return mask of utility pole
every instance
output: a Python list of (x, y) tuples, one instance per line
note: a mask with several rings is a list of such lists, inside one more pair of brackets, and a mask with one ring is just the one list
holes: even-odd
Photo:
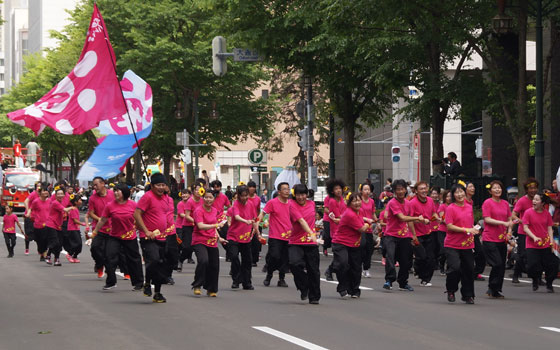
[(314, 149), (314, 139), (313, 135), (314, 123), (313, 97), (312, 84), (312, 78), (309, 76), (305, 76), (304, 79), (306, 87), (307, 99), (307, 111), (308, 123), (307, 128), (308, 134), (307, 155), (308, 177), (308, 188), (317, 191), (317, 168), (313, 165)]
[(542, 0), (537, 0), (536, 32), (536, 129), (535, 152), (535, 177), (543, 187), (544, 181), (544, 147), (543, 124), (543, 39), (542, 34), (543, 30), (542, 19)]
[(335, 128), (334, 123), (335, 125), (334, 117), (332, 113), (330, 113), (329, 116), (329, 178), (333, 179), (334, 177), (335, 179)]
[(199, 90), (194, 91), (194, 101), (193, 105), (194, 119), (195, 126), (194, 124), (195, 134), (195, 144), (196, 142), (195, 151), (195, 160), (194, 175), (195, 179), (199, 177), (199, 147), (198, 145), (200, 144), (199, 139), (199, 121), (198, 104)]

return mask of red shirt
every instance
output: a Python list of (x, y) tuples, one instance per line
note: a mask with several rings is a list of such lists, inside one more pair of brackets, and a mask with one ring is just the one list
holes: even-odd
[(530, 236), (526, 235), (526, 248), (535, 249), (543, 249), (550, 248), (550, 238), (548, 234), (548, 227), (552, 225), (552, 217), (548, 211), (544, 210), (540, 213), (536, 212), (533, 208), (524, 211), (523, 221), (524, 225), (528, 225), (529, 228), (534, 235), (542, 239), (542, 242), (536, 243)]
[(221, 221), (220, 222), (226, 219), (225, 216), (224, 210), (225, 208), (230, 206), (230, 202), (226, 195), (222, 193), (219, 193), (217, 197), (215, 199), (212, 206), (217, 209), (218, 221)]
[(385, 210), (387, 214), (387, 224), (385, 230), (385, 235), (392, 236), (400, 238), (411, 238), (413, 234), (409, 231), (407, 222), (401, 221), (397, 216), (399, 213), (408, 216), (410, 211), (410, 201), (404, 200), (403, 203), (399, 202), (396, 198), (392, 198), (388, 203)]
[(136, 203), (131, 200), (127, 200), (124, 204), (119, 204), (116, 200), (109, 203), (105, 209), (103, 215), (103, 217), (111, 220), (111, 229), (110, 236), (125, 240), (133, 240), (137, 238), (136, 227), (135, 225), (134, 212), (136, 208)]
[[(88, 202), (89, 210), (93, 212), (96, 216), (101, 217), (103, 213), (104, 209), (107, 205), (109, 203), (115, 200), (114, 194), (112, 190), (107, 190), (106, 195), (101, 197), (97, 192), (91, 196)], [(105, 234), (109, 233), (111, 229), (111, 223), (109, 219), (105, 225), (98, 231)], [(93, 227), (95, 228), (97, 224), (97, 220), (93, 220)]]
[(175, 223), (176, 227), (180, 228), (184, 226), (184, 218), (180, 216), (180, 214), (184, 214), (186, 210), (186, 201), (181, 200), (178, 204), (177, 207), (177, 216), (176, 221)]
[[(142, 218), (146, 227), (149, 231), (159, 230), (160, 234), (155, 238), (158, 240), (165, 240), (166, 235), (166, 231), (168, 227), (167, 222), (169, 207), (169, 203), (166, 195), (158, 196), (150, 190), (144, 194), (138, 203), (137, 208), (143, 210)], [(140, 237), (144, 238), (146, 237), (144, 232), (140, 230)]]
[[(426, 197), (426, 202), (421, 202), (416, 195), (409, 203), (410, 208), (411, 216), (418, 216), (422, 215), (423, 218), (431, 220), (434, 216), (435, 212), (433, 199), (430, 197)], [(415, 222), (414, 225), (415, 230), (418, 237), (427, 235), (431, 233), (433, 224), (432, 222), (425, 224), (422, 222)]]
[(255, 194), (255, 196), (253, 197), (249, 197), (248, 200), (249, 201), (252, 203), (255, 209), (255, 213), (256, 217), (259, 215), (260, 211), (261, 200), (260, 197)]
[(167, 223), (166, 234), (167, 236), (176, 234), (176, 227), (174, 221), (174, 202), (172, 198), (168, 195), (166, 195), (167, 200), (168, 204), (167, 210)]
[(304, 230), (298, 220), (302, 218), (304, 219), (311, 230), (314, 231), (315, 225), (315, 204), (312, 200), (307, 200), (304, 206), (299, 205), (295, 200), (289, 200), (290, 210), (290, 218), (292, 225), (292, 232), (289, 238), (289, 244), (300, 245), (317, 245), (312, 240), (311, 236)]
[(50, 209), (50, 201), (51, 200), (47, 199), (43, 202), (39, 197), (32, 202), (30, 207), (31, 209), (31, 218), (33, 221), (33, 227), (37, 229), (41, 229), (45, 227), (47, 219), (49, 215)]
[(49, 215), (46, 222), (46, 226), (54, 229), (61, 232), (62, 228), (63, 216), (65, 207), (57, 200), (50, 200), (50, 208)]
[(292, 227), (290, 219), (290, 206), (289, 201), (285, 203), (281, 202), (278, 197), (267, 202), (263, 210), (265, 213), (269, 214), (269, 238), (277, 239), (279, 240), (288, 241), (291, 234)]
[[(192, 241), (191, 245), (202, 244), (209, 247), (217, 247), (217, 243), (218, 239), (216, 233), (216, 229), (212, 228), (208, 230), (200, 230), (195, 224), (194, 227), (192, 237)], [(193, 216), (195, 223), (202, 223), (212, 225), (218, 223), (218, 210), (212, 206), (209, 212), (203, 206), (199, 206), (199, 207), (195, 209)]]
[[(198, 202), (194, 200), (194, 196), (193, 196), (191, 197), (190, 197), (185, 206), (185, 211), (189, 210), (190, 211), (190, 215), (194, 220), (193, 214), (196, 209), (202, 205), (204, 199), (200, 198)], [(190, 221), (185, 218), (183, 221), (183, 226), (194, 226), (194, 224)]]
[[(494, 201), (492, 198), (488, 198), (482, 205), (482, 215), (485, 219), (487, 217), (501, 221), (507, 221), (511, 214), (509, 203), (504, 200), (499, 200), (499, 202)], [(485, 223), (482, 235), (483, 241), (494, 242), (507, 242), (507, 227), (500, 225), (494, 225)]]
[(326, 209), (330, 210), (329, 208), (329, 204), (330, 198), (328, 195), (324, 198), (323, 206), (324, 210), (323, 217), (323, 221), (326, 221), (330, 223), (332, 222), (329, 217), (328, 214), (327, 210), (324, 209)]
[[(474, 222), (472, 207), (465, 202), (464, 206), (459, 206), (454, 203), (449, 205), (446, 211), (446, 224), (452, 224), (458, 227), (471, 228), (473, 227), (473, 220)], [(444, 247), (448, 247), (456, 249), (474, 249), (474, 235), (463, 232), (460, 233), (448, 230), (444, 243)]]
[(346, 210), (342, 216), (335, 236), (332, 240), (332, 242), (344, 245), (350, 247), (359, 247), (361, 240), (361, 232), (358, 230), (364, 226), (363, 217), (355, 212), (350, 208)]
[(232, 220), (228, 230), (227, 236), (227, 240), (231, 240), (235, 242), (243, 243), (247, 243), (251, 241), (252, 237), (252, 228), (253, 226), (237, 220), (235, 217), (237, 215), (246, 220), (252, 220), (256, 219), (256, 216), (254, 206), (252, 202), (248, 200), (244, 205), (239, 200), (235, 200), (231, 209), (230, 207)]
[(79, 225), (74, 222), (74, 219), (79, 220), (79, 212), (77, 208), (74, 208), (68, 212), (68, 224), (67, 229), (70, 231), (79, 231), (80, 229)]
[[(334, 214), (335, 218), (341, 218), (341, 217), (346, 210), (347, 208), (345, 201), (341, 199), (338, 202), (335, 198), (330, 198), (329, 203), (329, 211)], [(339, 224), (336, 223), (331, 220), (330, 227), (331, 239), (332, 237), (333, 239), (336, 234), (338, 227)]]
[(13, 147), (13, 153), (15, 157), (21, 157), (21, 144), (19, 143), (15, 143)]
[[(364, 218), (373, 219), (373, 217), (375, 210), (375, 202), (370, 197), (367, 202), (363, 200), (362, 201), (362, 205), (360, 209), (360, 215)], [(367, 233), (373, 233), (373, 226), (370, 226), (366, 232)]]
[(520, 220), (518, 227), (518, 234), (526, 235), (523, 229), (523, 218), (524, 214), (527, 210), (532, 208), (532, 200), (527, 197), (527, 195), (525, 195), (519, 199), (516, 203), (514, 207), (514, 211), (517, 213)]
[(15, 229), (16, 223), (18, 220), (17, 215), (13, 214), (9, 214), (11, 215), (4, 215), (3, 220), (3, 233), (16, 234)]

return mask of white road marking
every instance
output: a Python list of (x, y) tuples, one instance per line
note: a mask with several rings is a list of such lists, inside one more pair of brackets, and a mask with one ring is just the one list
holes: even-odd
[(539, 328), (551, 331), (560, 333), (560, 328), (550, 327), (539, 327)]
[[(324, 282), (338, 285), (338, 282), (336, 281), (329, 281), (323, 278), (319, 279)], [(362, 290), (375, 290), (372, 288), (362, 286), (358, 287)]]
[(291, 343), (295, 344), (303, 348), (311, 350), (328, 350), (328, 349), (306, 341), (304, 340), (290, 335), (276, 330), (268, 327), (262, 327), (253, 326), (252, 328), (263, 332), (279, 338)]

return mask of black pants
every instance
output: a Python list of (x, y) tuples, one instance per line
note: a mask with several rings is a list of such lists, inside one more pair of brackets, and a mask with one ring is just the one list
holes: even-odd
[(360, 291), (359, 287), (361, 282), (361, 260), (362, 256), (360, 247), (350, 247), (336, 243), (332, 243), (333, 256), (333, 269), (336, 275), (338, 281), (337, 292), (346, 292), (351, 295), (360, 295)]
[(256, 264), (259, 260), (259, 256), (262, 248), (262, 245), (259, 240), (257, 235), (253, 235), (252, 239), (251, 240), (251, 257), (252, 263)]
[(42, 228), (34, 228), (34, 238), (37, 244), (37, 250), (39, 254), (39, 255), (43, 255), (47, 250), (48, 244), (48, 228), (44, 227)]
[(323, 247), (325, 249), (331, 248), (332, 244), (332, 239), (330, 229), (330, 222), (325, 220), (324, 220), (323, 225), (323, 238), (324, 242)]
[(486, 260), (491, 267), (488, 286), (489, 290), (493, 292), (501, 292), (503, 284), (505, 272), (506, 259), (507, 253), (507, 242), (490, 242), (484, 241), (483, 246)]
[(47, 227), (48, 231), (47, 238), (47, 242), (48, 249), (47, 254), (49, 257), (52, 253), (53, 254), (55, 259), (59, 259), (61, 250), (62, 250), (62, 246), (63, 236), (62, 231), (55, 230), (54, 228)]
[(73, 250), (73, 248), (71, 244), (71, 241), (68, 229), (68, 222), (66, 219), (62, 224), (62, 231), (61, 229), (63, 239), (61, 243), (64, 250), (69, 253)]
[(143, 239), (140, 241), (145, 264), (145, 279), (146, 283), (152, 282), (155, 286), (157, 292), (162, 284), (166, 284), (168, 280), (168, 264), (165, 257), (166, 243), (165, 241)]
[(321, 298), (320, 283), (320, 279), (319, 262), (320, 262), (318, 246), (314, 245), (289, 245), (289, 265), (294, 278), (295, 285), (299, 291), (307, 291), (308, 295), (310, 301), (317, 301)]
[(437, 252), (438, 261), (440, 270), (445, 268), (446, 258), (444, 243), (446, 235), (446, 232), (442, 231), (437, 231), (437, 237), (439, 249)]
[(446, 285), (447, 291), (455, 293), (458, 289), (459, 282), (461, 282), (461, 294), (463, 298), (474, 297), (474, 258), (472, 249), (457, 249), (446, 247), (447, 270), (446, 273)]
[(166, 237), (166, 259), (168, 263), (168, 277), (172, 276), (173, 269), (177, 266), (179, 259), (179, 248), (176, 235), (170, 235)]
[(105, 249), (106, 264), (105, 264), (107, 276), (106, 281), (106, 285), (115, 285), (117, 281), (115, 272), (120, 259), (120, 253), (124, 254), (126, 258), (126, 269), (131, 278), (131, 282), (133, 286), (142, 285), (144, 281), (142, 267), (142, 263), (137, 240), (122, 240), (115, 237), (110, 237), (106, 240)]
[(527, 260), (526, 245), (526, 235), (522, 234), (518, 234), (517, 239), (517, 253), (515, 257), (514, 276), (519, 277), (521, 276), (523, 272), (527, 272), (528, 270), (527, 266), (528, 262)]
[(81, 253), (82, 249), (82, 242), (80, 230), (70, 230), (68, 231), (67, 232), (67, 245), (66, 250), (73, 258), (77, 258), (77, 256)]
[(24, 220), (25, 243), (25, 249), (29, 249), (30, 241), (34, 241), (33, 228), (33, 223), (30, 218), (25, 217)]
[(192, 255), (193, 251), (191, 243), (192, 243), (192, 235), (194, 227), (192, 226), (183, 226), (182, 233), (183, 237), (182, 238), (182, 245), (181, 254), (179, 258), (179, 262), (183, 262), (188, 259), (192, 259)]
[(14, 255), (14, 248), (16, 244), (16, 234), (14, 233), (3, 233), (5, 241), (9, 255), (12, 256)]
[(552, 287), (553, 282), (557, 276), (559, 260), (549, 248), (539, 249), (530, 248), (526, 249), (528, 266), (528, 271), (529, 277), (531, 277), (533, 281), (533, 286), (537, 286), (543, 272), (545, 273), (545, 278), (547, 287)]
[(91, 255), (94, 260), (95, 264), (95, 268), (98, 269), (105, 267), (105, 247), (107, 239), (110, 237), (108, 234), (99, 232), (92, 240), (92, 243), (90, 249)]
[[(399, 238), (392, 236), (385, 236), (384, 243), (386, 253), (385, 276), (385, 280), (392, 283), (396, 280), (401, 288), (408, 284), (409, 271), (412, 265), (413, 248), (411, 242), (411, 238)], [(395, 264), (398, 260), (399, 264), (399, 270), (397, 275)]]
[[(221, 228), (220, 228), (218, 232), (220, 237), (223, 239), (227, 239), (227, 232), (229, 228), (228, 224), (227, 223)], [(224, 244), (226, 245), (222, 245), (226, 253), (226, 256), (228, 256), (227, 253), (229, 246), (228, 244)]]
[(414, 268), (417, 274), (421, 281), (430, 282), (432, 278), (434, 269), (436, 265), (435, 254), (435, 242), (438, 238), (432, 233), (424, 236), (417, 237), (420, 243), (418, 246), (413, 246), (413, 250), (415, 258), (414, 263)]
[(217, 247), (211, 247), (201, 244), (197, 244), (192, 247), (197, 259), (197, 264), (195, 270), (194, 280), (192, 283), (192, 288), (199, 288), (201, 287), (205, 289), (209, 292), (218, 292), (219, 264), (219, 251)]
[(267, 272), (267, 278), (272, 276), (274, 271), (277, 270), (279, 271), (279, 279), (284, 279), (285, 275), (289, 268), (288, 241), (281, 240), (279, 239), (269, 238), (268, 243), (268, 251), (266, 256)]
[[(251, 250), (250, 242), (246, 243), (240, 243), (232, 241), (228, 242), (229, 247), (227, 252), (231, 263), (231, 268), (232, 278), (233, 282), (237, 284), (241, 284), (245, 287), (248, 287), (252, 285), (251, 278), (252, 280), (251, 269), (252, 269)], [(239, 255), (241, 255), (241, 259), (240, 261)]]
[(478, 275), (483, 273), (486, 265), (486, 258), (484, 254), (484, 251), (483, 246), (480, 237), (482, 236), (478, 235), (474, 237), (475, 248), (474, 246), (474, 259), (475, 263), (474, 272), (474, 277), (478, 276)]
[(363, 270), (369, 270), (371, 266), (371, 261), (375, 245), (372, 233), (362, 233), (361, 243), (360, 245), (362, 253), (362, 264)]

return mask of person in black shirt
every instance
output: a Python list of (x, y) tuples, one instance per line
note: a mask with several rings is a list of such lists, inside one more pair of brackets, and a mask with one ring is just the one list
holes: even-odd
[(448, 155), (448, 163), (442, 162), (444, 166), (444, 173), (453, 177), (454, 177), (458, 176), (461, 172), (462, 168), (460, 163), (457, 159), (457, 155), (453, 152), (449, 152)]

